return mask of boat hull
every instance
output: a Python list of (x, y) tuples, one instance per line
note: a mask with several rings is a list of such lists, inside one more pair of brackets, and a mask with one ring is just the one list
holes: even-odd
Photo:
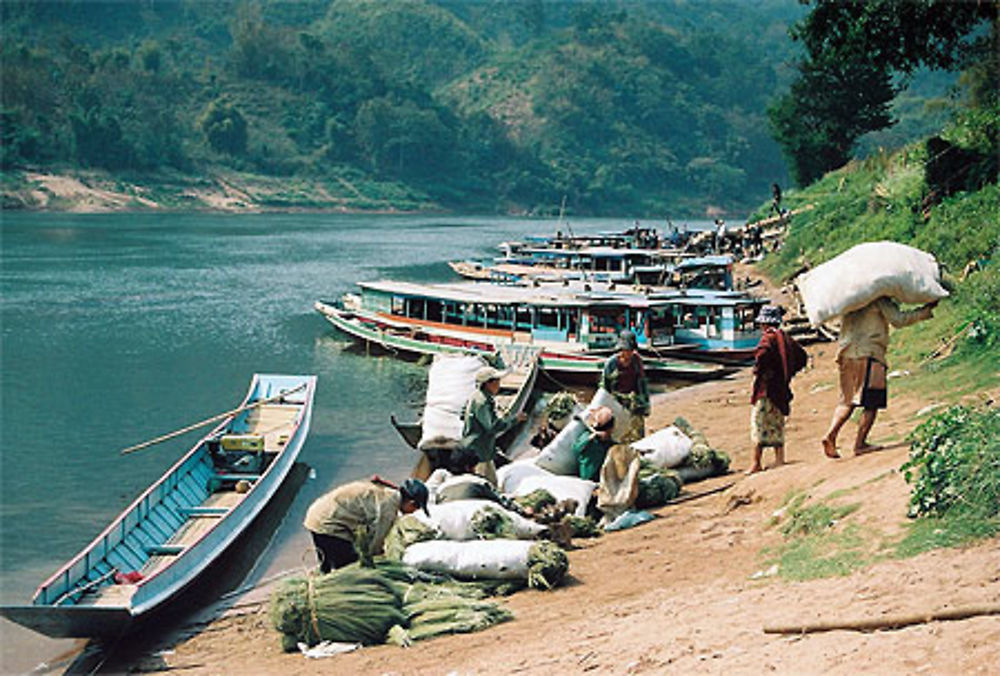
[[(180, 459), (80, 553), (39, 587), (30, 606), (7, 606), (0, 609), (2, 615), (33, 630), (55, 638), (119, 636), (169, 603), (188, 587), (235, 542), (271, 500), (288, 475), (304, 443), (310, 423), (315, 376), (256, 375), (244, 402)], [(218, 465), (223, 434), (263, 429), (264, 424), (269, 430), (261, 435), (231, 434), (237, 440), (260, 437), (260, 456), (274, 454), (267, 465), (255, 473)], [(247, 483), (241, 490), (235, 486), (239, 481)], [(134, 579), (118, 579), (132, 572)]]

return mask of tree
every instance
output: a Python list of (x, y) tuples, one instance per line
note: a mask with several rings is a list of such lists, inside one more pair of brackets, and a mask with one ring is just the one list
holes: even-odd
[(240, 156), (245, 154), (247, 145), (247, 122), (239, 110), (232, 104), (219, 100), (210, 103), (198, 121), (199, 126), (213, 149), (219, 152), (224, 152), (234, 156)]
[(788, 93), (773, 102), (768, 111), (773, 134), (789, 160), (797, 183), (805, 184), (848, 160), (856, 140), (863, 134), (888, 127), (894, 122), (887, 108), (914, 69), (922, 65), (932, 68), (968, 67), (995, 58), (989, 37), (976, 32), (987, 21), (996, 29), (997, 5), (993, 2), (954, 2), (950, 0), (870, 0), (849, 3), (841, 0), (799, 0), (804, 4), (814, 4), (813, 10), (790, 30), (792, 37), (802, 42), (807, 56), (798, 64), (799, 76)]

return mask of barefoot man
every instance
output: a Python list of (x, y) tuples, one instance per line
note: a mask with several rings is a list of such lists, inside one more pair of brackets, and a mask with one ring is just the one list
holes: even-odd
[(887, 373), (886, 354), (889, 336), (889, 326), (900, 328), (931, 318), (938, 301), (931, 302), (911, 311), (903, 311), (893, 299), (881, 297), (861, 308), (843, 316), (840, 332), (837, 358), (840, 384), (840, 400), (834, 412), (830, 427), (822, 441), (823, 450), (829, 458), (838, 458), (836, 442), (837, 435), (856, 407), (863, 407), (853, 451), (858, 455), (880, 448), (868, 443), (868, 435), (874, 423), (878, 410), (887, 407)]

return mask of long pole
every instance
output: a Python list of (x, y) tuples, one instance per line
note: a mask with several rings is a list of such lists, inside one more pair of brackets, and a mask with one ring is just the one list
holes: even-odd
[(147, 441), (123, 449), (119, 454), (124, 455), (160, 443), (198, 428), (240, 413), (280, 399), (287, 395), (305, 388), (308, 383), (303, 383), (295, 387), (268, 398), (260, 400), (214, 416)]

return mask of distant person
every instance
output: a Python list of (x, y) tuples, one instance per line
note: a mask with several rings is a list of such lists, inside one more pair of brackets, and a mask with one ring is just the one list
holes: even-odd
[(650, 412), (648, 384), (642, 359), (637, 352), (637, 341), (634, 333), (628, 329), (620, 333), (617, 353), (608, 358), (603, 369), (599, 386), (613, 395), (632, 415), (632, 421), (622, 440), (623, 443), (635, 441), (645, 436), (645, 418)]
[(868, 435), (874, 423), (878, 410), (887, 407), (887, 366), (886, 357), (890, 326), (901, 328), (932, 317), (937, 300), (910, 311), (902, 311), (895, 301), (887, 297), (881, 297), (861, 308), (843, 316), (840, 330), (837, 360), (839, 371), (840, 399), (834, 412), (830, 427), (821, 442), (826, 457), (839, 458), (836, 441), (839, 432), (857, 406), (863, 409), (853, 450), (856, 456), (881, 448), (868, 443)]
[(780, 217), (782, 214), (781, 204), (782, 198), (782, 191), (778, 183), (772, 183), (771, 189), (772, 191), (772, 202), (770, 210), (776, 213)]
[(421, 508), (426, 514), (429, 493), (425, 484), (417, 479), (409, 478), (397, 486), (377, 477), (370, 480), (357, 481), (345, 484), (325, 494), (313, 502), (306, 514), (304, 525), (312, 536), (322, 574), (347, 565), (359, 559), (356, 543), (366, 548), (365, 554), (373, 556), (382, 552), (385, 538), (399, 513), (410, 514)]
[(574, 444), (573, 451), (578, 460), (580, 478), (592, 481), (598, 481), (600, 477), (600, 472), (609, 448), (614, 444), (611, 434), (615, 422), (613, 412), (607, 406), (601, 406), (592, 411), (587, 422), (591, 430), (581, 435)]
[(793, 397), (789, 384), (793, 376), (807, 364), (808, 357), (804, 349), (781, 329), (783, 309), (774, 305), (764, 305), (755, 321), (761, 326), (763, 332), (754, 354), (753, 378), (751, 401), (752, 406), (750, 428), (752, 441), (754, 445), (751, 466), (747, 473), (755, 473), (762, 470), (762, 456), (764, 447), (774, 447), (776, 456), (776, 467), (785, 464), (784, 441), (785, 418), (790, 414), (790, 403)]
[(475, 455), (478, 461), (475, 467), (475, 473), (489, 480), (495, 488), (497, 482), (495, 460), (497, 439), (516, 424), (526, 421), (527, 417), (522, 411), (513, 416), (501, 417), (496, 410), (495, 398), (500, 388), (500, 380), (505, 372), (486, 366), (477, 371), (475, 378), (477, 387), (465, 407), (463, 435), (460, 444), (462, 449)]
[(727, 234), (726, 223), (721, 219), (716, 219), (715, 223), (717, 227), (715, 233), (714, 248), (714, 252), (718, 254), (723, 252)]

